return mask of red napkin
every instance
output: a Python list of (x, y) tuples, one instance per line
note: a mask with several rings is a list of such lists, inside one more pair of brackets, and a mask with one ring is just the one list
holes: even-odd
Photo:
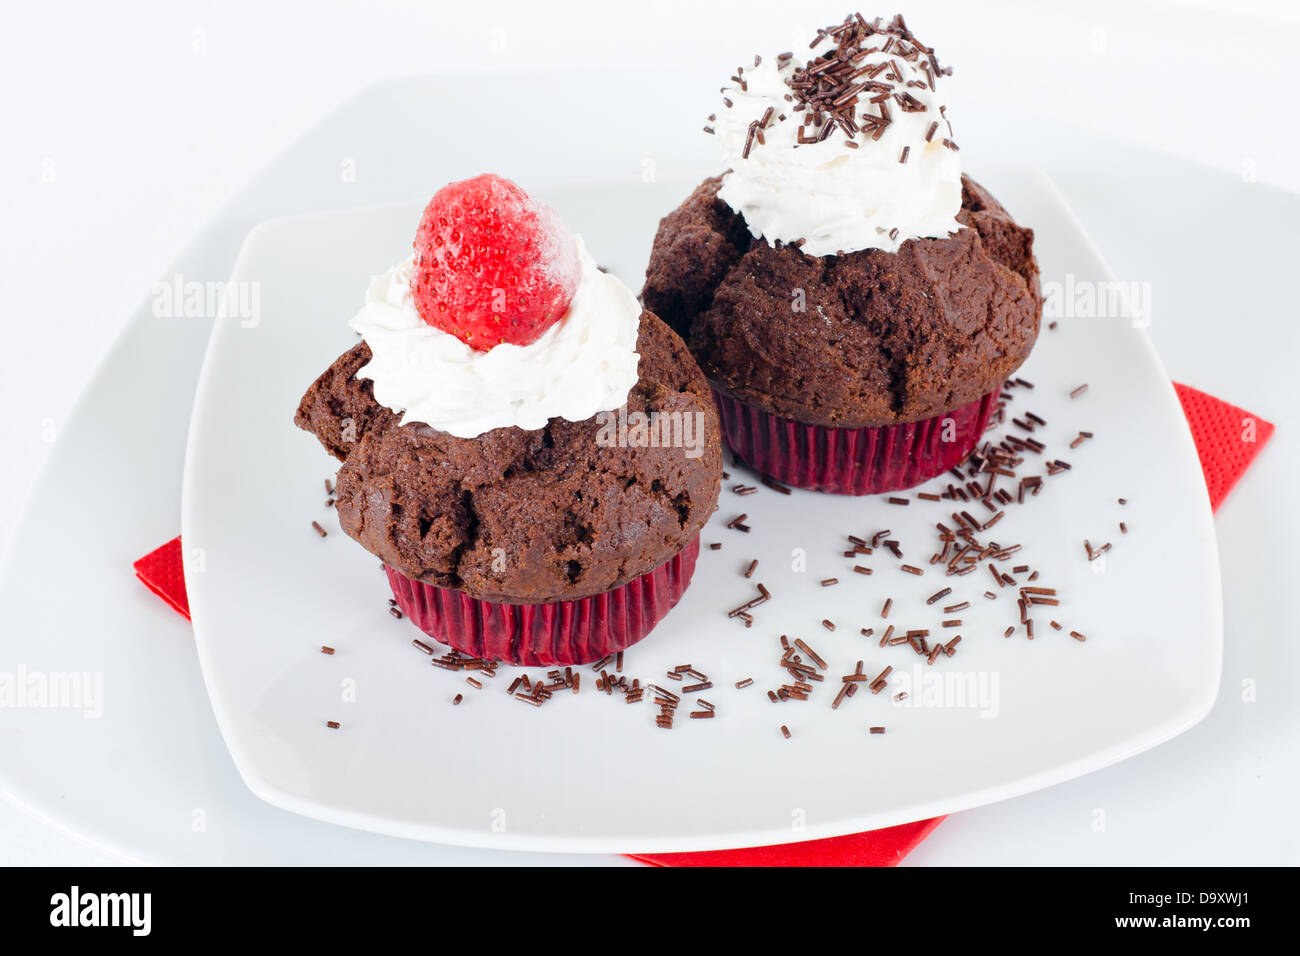
[[(903, 825), (835, 838), (773, 846), (687, 853), (633, 854), (633, 858), (659, 866), (895, 866), (938, 826), (943, 816)], [(1247, 411), (1177, 382), (1173, 384), (1188, 421), (1205, 476), (1212, 509), (1217, 508), (1274, 433), (1274, 425)], [(182, 568), (181, 541), (178, 537), (133, 563), (137, 576), (151, 590), (188, 619), (190, 615)]]
[(181, 538), (179, 536), (134, 562), (133, 567), (138, 578), (152, 591), (187, 619), (191, 618), (184, 576)]
[(1174, 387), (1188, 421), (1206, 481), (1212, 508), (1215, 512), (1275, 431), (1273, 424), (1240, 408), (1186, 385), (1174, 383)]

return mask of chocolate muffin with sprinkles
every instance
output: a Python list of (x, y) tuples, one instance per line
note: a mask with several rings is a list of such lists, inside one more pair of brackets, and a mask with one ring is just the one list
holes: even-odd
[(814, 490), (861, 495), (915, 486), (955, 465), (974, 447), (996, 405), (1000, 384), (1025, 361), (1037, 338), (1043, 306), (1031, 229), (1020, 226), (990, 193), (963, 173), (945, 98), (950, 71), (898, 16), (886, 22), (853, 15), (775, 57), (759, 56), (734, 72), (704, 130), (719, 139), (727, 171), (706, 181), (659, 224), (642, 293), (643, 303), (683, 335), (714, 390), (727, 443), (742, 461), (780, 482)]

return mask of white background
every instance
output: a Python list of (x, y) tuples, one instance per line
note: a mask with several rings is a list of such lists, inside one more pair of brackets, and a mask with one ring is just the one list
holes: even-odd
[[(716, 64), (721, 74), (793, 29), (839, 20), (849, 8), (843, 0), (830, 4), (781, 2), (496, 3), (262, 3), (226, 1), (108, 5), (41, 3), (9, 8), (0, 41), (0, 210), (0, 273), (5, 304), (0, 382), (5, 438), (0, 485), (0, 551), (15, 528), (22, 502), (83, 384), (123, 322), (195, 231), (280, 151), (345, 98), (374, 81), (398, 75), (475, 70), (590, 70), (593, 84), (610, 67), (663, 71)], [(942, 3), (913, 0), (903, 9), (913, 29), (957, 67), (956, 99), (999, 104), (1028, 124), (1041, 115), (1228, 170), (1234, 175), (1300, 191), (1296, 96), (1300, 88), (1300, 5), (1286, 2), (1068, 3)], [(0, 805), (0, 862), (87, 862), (109, 858)], [(510, 110), (515, 104), (476, 104), (466, 84), (466, 124), (482, 109)], [(1234, 242), (1206, 223), (1205, 242)], [(561, 132), (565, 104), (549, 104)]]

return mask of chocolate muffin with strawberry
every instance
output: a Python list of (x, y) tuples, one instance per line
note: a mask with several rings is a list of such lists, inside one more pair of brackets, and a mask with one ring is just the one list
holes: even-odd
[(741, 460), (782, 482), (820, 491), (863, 495), (905, 488), (945, 472), (973, 449), (998, 402), (1000, 384), (1026, 360), (1038, 335), (1042, 304), (1032, 230), (1021, 226), (991, 194), (963, 173), (947, 110), (948, 71), (898, 16), (887, 22), (854, 15), (772, 57), (758, 57), (735, 72), (707, 129), (720, 139), (726, 173), (706, 181), (659, 225), (646, 277), (642, 301), (684, 336), (717, 395), (726, 441)]
[(449, 185), (434, 195), (419, 224), (413, 256), (371, 281), (364, 306), (351, 323), (363, 338), (320, 376), (303, 397), (295, 420), (341, 462), (335, 500), (343, 530), (383, 561), (399, 608), (427, 635), (470, 655), (528, 665), (585, 663), (643, 638), (680, 598), (694, 570), (700, 529), (716, 506), (721, 472), (720, 429), (708, 385), (680, 338), (651, 312), (643, 311), (624, 284), (598, 269), (578, 236), (570, 235), (555, 212), (507, 180), (487, 175)]

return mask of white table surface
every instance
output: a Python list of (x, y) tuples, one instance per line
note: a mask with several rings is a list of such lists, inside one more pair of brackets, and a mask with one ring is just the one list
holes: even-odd
[[(951, 818), (909, 859), (909, 863), (1296, 863), (1300, 856), (1292, 810), (1300, 785), (1295, 755), (1300, 709), (1282, 681), (1297, 670), (1285, 596), (1296, 577), (1293, 512), (1278, 507), (1297, 462), (1289, 397), (1297, 343), (1291, 235), (1300, 201), (1265, 183), (1296, 187), (1295, 130), (1271, 120), (1266, 96), (1224, 102), (1226, 135), (1210, 136), (1191, 122), (1220, 92), (1179, 92), (1197, 69), (1195, 11), (1139, 8), (1119, 30), (1118, 8), (1100, 3), (1050, 15), (1017, 7), (1011, 33), (1036, 30), (1051, 42), (1025, 54), (1055, 64), (1011, 110), (986, 108), (1003, 79), (980, 65), (981, 48), (959, 11), (912, 3), (911, 25), (938, 45), (946, 21), (951, 34), (939, 49), (971, 76), (981, 126), (961, 137), (969, 154), (1015, 146), (1057, 180), (1120, 277), (1153, 283), (1155, 341), (1171, 374), (1274, 420), (1280, 432), (1218, 516), (1226, 617), (1224, 680), (1219, 703), (1204, 724), (1159, 749), (1079, 781)], [(312, 119), (370, 79), (396, 73), (465, 66), (551, 69), (557, 59), (526, 38), (542, 35), (561, 44), (618, 26), (607, 19), (563, 35), (503, 10), (437, 31), (417, 17), (411, 30), (398, 29), (391, 11), (346, 21), (337, 13), (318, 16), (304, 35), (299, 19), (312, 14), (171, 4), (144, 27), (107, 44), (94, 23), (59, 52), (76, 63), (51, 75), (50, 49), (5, 38), (4, 72), (11, 86), (41, 75), (45, 86), (4, 106), (9, 128), (24, 132), (0, 146), (7, 217), (3, 264), (6, 290), (15, 298), (0, 399), (18, 411), (0, 484), (5, 501), (22, 500), (92, 366), (126, 316), (192, 233)], [(0, 805), (0, 862), (88, 864), (124, 859), (15, 808)], [(1246, 20), (1224, 28), (1252, 35), (1262, 82), (1295, 91), (1296, 79), (1283, 54), (1299, 35), (1294, 19), (1267, 23)], [(1114, 76), (1144, 59), (1142, 43), (1167, 34), (1188, 46), (1161, 50), (1162, 68), (1143, 67), (1141, 88), (1160, 102), (1154, 120), (1117, 95)], [(650, 41), (630, 51), (587, 53), (582, 65), (666, 69)], [(673, 36), (674, 4), (658, 4), (641, 28), (647, 38)], [(364, 180), (351, 202), (410, 196), (413, 188)], [(709, 64), (707, 45), (688, 36), (664, 55)], [(690, 10), (704, 23), (732, 24), (735, 9), (693, 4)], [(758, 48), (762, 37), (752, 12), (734, 34), (742, 48)], [(1131, 144), (1137, 141), (1217, 165), (1218, 173)], [(631, 165), (655, 147), (629, 143), (617, 159)], [(98, 60), (106, 69), (94, 88), (74, 80)], [(325, 159), (331, 165), (382, 144), (359, 143)], [(0, 543), (13, 534), (18, 508), (0, 515)], [(760, 16), (791, 23), (789, 5), (769, 4)], [(305, 36), (296, 60), (281, 53), (288, 36)], [(1047, 106), (1067, 124), (1035, 122), (1034, 109)], [(1242, 701), (1243, 681), (1255, 682), (1256, 701)], [(33, 19), (18, 25), (35, 34), (45, 25)], [(1102, 62), (1106, 79), (1084, 69)], [(1106, 142), (1085, 130), (1123, 136)], [(19, 17), (52, 16), (28, 7)]]

